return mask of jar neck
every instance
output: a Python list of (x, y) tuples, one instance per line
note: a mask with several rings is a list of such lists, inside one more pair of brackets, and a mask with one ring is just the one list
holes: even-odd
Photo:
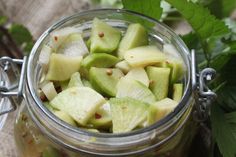
[(150, 130), (146, 129), (140, 129), (138, 133), (132, 132), (123, 135), (121, 134), (117, 135), (105, 133), (94, 133), (90, 132), (77, 128), (71, 126), (57, 118), (55, 115), (45, 108), (40, 108), (40, 106), (36, 104), (31, 93), (30, 94), (27, 88), (25, 98), (28, 110), (34, 122), (43, 134), (56, 143), (62, 146), (70, 149), (76, 152), (84, 152), (90, 154), (105, 156), (123, 156), (141, 153), (157, 147), (165, 143), (172, 137), (182, 128), (188, 118), (192, 110), (193, 100), (191, 96), (183, 109), (173, 118), (163, 125)]

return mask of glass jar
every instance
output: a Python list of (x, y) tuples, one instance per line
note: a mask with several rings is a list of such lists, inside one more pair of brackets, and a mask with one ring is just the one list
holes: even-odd
[[(150, 157), (154, 156), (167, 157), (183, 157), (187, 155), (188, 150), (197, 128), (197, 124), (192, 115), (206, 115), (207, 107), (210, 101), (215, 95), (207, 87), (205, 83), (206, 77), (209, 81), (214, 74), (214, 70), (210, 69), (203, 70), (197, 78), (196, 72), (194, 51), (191, 56), (189, 51), (183, 41), (167, 26), (153, 19), (140, 14), (125, 10), (106, 9), (94, 10), (81, 13), (65, 18), (56, 23), (43, 33), (34, 46), (28, 59), (16, 60), (5, 57), (0, 59), (1, 64), (14, 69), (13, 65), (18, 64), (22, 64), (21, 74), (18, 79), (20, 80), (16, 92), (11, 88), (1, 88), (1, 95), (8, 97), (17, 96), (24, 99), (19, 109), (15, 125), (15, 140), (21, 157), (67, 157), (102, 156), (145, 156)], [(149, 34), (150, 42), (157, 45), (161, 50), (164, 44), (171, 44), (179, 53), (186, 67), (186, 71), (183, 82), (184, 84), (184, 93), (181, 101), (174, 111), (164, 118), (152, 125), (148, 127), (130, 132), (121, 134), (98, 133), (90, 132), (71, 126), (58, 118), (54, 115), (44, 106), (37, 93), (38, 83), (42, 74), (42, 69), (38, 63), (38, 59), (40, 51), (43, 45), (48, 42), (50, 33), (63, 27), (72, 26), (82, 30), (86, 39), (89, 36), (93, 18), (96, 17), (101, 19), (124, 32), (129, 24), (140, 22), (145, 26)], [(200, 97), (203, 103), (196, 103)], [(14, 101), (11, 101), (14, 109)]]

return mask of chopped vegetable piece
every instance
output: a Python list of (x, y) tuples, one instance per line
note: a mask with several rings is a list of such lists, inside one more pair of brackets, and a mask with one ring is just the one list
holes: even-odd
[(82, 60), (82, 56), (75, 57), (63, 55), (61, 54), (55, 54), (53, 53), (50, 58), (49, 69), (47, 74), (46, 77), (47, 80), (60, 81), (64, 81), (70, 79), (70, 77), (71, 75), (79, 70), (81, 61)]
[(112, 123), (110, 109), (110, 105), (108, 102), (105, 104), (97, 110), (94, 116), (90, 119), (88, 123), (93, 125), (94, 127), (99, 128), (105, 128), (103, 129), (108, 128), (108, 130), (110, 126), (111, 128)]
[(53, 49), (56, 50), (58, 49), (61, 44), (65, 41), (70, 34), (74, 33), (79, 32), (75, 27), (66, 27), (55, 31), (51, 33), (50, 34), (50, 47), (51, 45)]
[(98, 93), (92, 89), (87, 87), (73, 87), (65, 90), (60, 93), (50, 102), (53, 107), (60, 110), (65, 112), (71, 116), (77, 123), (83, 126), (85, 126), (90, 118), (94, 115), (98, 108), (102, 106), (105, 102), (105, 99)]
[(147, 116), (147, 110), (149, 106), (149, 105), (137, 100), (130, 98), (111, 98), (109, 102), (110, 102), (111, 106), (111, 111), (113, 127), (112, 129), (113, 133), (122, 133), (127, 132), (132, 130), (145, 120)]
[(147, 69), (147, 73), (150, 80), (152, 80), (152, 81), (149, 86), (151, 90), (154, 94), (155, 95), (157, 100), (160, 100), (166, 98), (168, 94), (169, 83), (170, 69), (168, 68), (163, 68), (151, 66), (148, 66)]
[(139, 124), (138, 128), (144, 128), (151, 125), (156, 122), (157, 111), (156, 107), (155, 107), (152, 105), (150, 105), (147, 111), (147, 116), (144, 122), (140, 124)]
[(156, 116), (156, 121), (158, 121), (165, 117), (167, 115), (171, 112), (174, 111), (175, 108), (178, 104), (179, 103), (171, 99), (167, 98), (164, 99), (161, 99), (163, 100), (157, 102), (153, 104), (153, 107), (155, 107), (157, 111)]
[(82, 79), (82, 82), (85, 87), (87, 87), (92, 88), (92, 87), (91, 83), (87, 80), (86, 79)]
[(183, 84), (181, 83), (177, 83), (173, 85), (173, 100), (177, 102), (180, 102), (182, 98), (183, 90)]
[(68, 85), (68, 88), (78, 86), (79, 87), (83, 87), (84, 86), (81, 80), (80, 73), (79, 72), (75, 72), (75, 73), (71, 75), (71, 78)]
[(42, 103), (44, 104), (44, 105), (49, 111), (54, 112), (54, 109), (53, 108), (48, 101)]
[(128, 62), (124, 60), (119, 62), (114, 66), (119, 69), (124, 73), (126, 74), (127, 73), (130, 71), (131, 67), (128, 63)]
[(52, 52), (51, 46), (50, 48), (48, 45), (44, 45), (42, 48), (42, 49), (39, 56), (39, 61), (38, 59), (39, 64), (43, 66), (47, 66), (49, 64), (50, 56)]
[(181, 80), (183, 76), (185, 69), (182, 61), (171, 59), (172, 60), (167, 60), (167, 66), (171, 68), (171, 74), (170, 78), (171, 84), (172, 84), (178, 81), (179, 80)]
[(47, 98), (47, 99), (51, 101), (53, 98), (57, 96), (57, 92), (52, 82), (50, 82), (48, 83), (42, 87), (42, 90), (45, 95)]
[(117, 85), (117, 92), (116, 97), (119, 98), (129, 97), (132, 98), (151, 104), (155, 102), (156, 100), (154, 95), (149, 88), (140, 82), (133, 79), (127, 78), (123, 77), (125, 78), (121, 78)]
[(91, 54), (86, 57), (82, 60), (81, 66), (82, 66), (89, 70), (91, 67), (108, 68), (109, 68), (115, 65), (119, 60), (117, 57), (104, 53), (94, 53), (96, 54)]
[(94, 18), (91, 33), (91, 40), (90, 51), (93, 53), (110, 53), (114, 52), (117, 48), (120, 41), (121, 36), (121, 32), (117, 29), (96, 18)]
[[(118, 69), (112, 68), (114, 69), (100, 68), (92, 67), (91, 69), (90, 67), (89, 75), (91, 83), (94, 89), (99, 92), (105, 95), (111, 96), (115, 96), (117, 91), (116, 88), (116, 86), (120, 78), (123, 77), (123, 73)], [(109, 75), (109, 71), (111, 70), (111, 72)]]
[(140, 24), (136, 23), (137, 24), (131, 24), (129, 25), (127, 30), (125, 34), (120, 43), (118, 50), (118, 57), (122, 59), (123, 59), (125, 52), (130, 49), (141, 46), (147, 45), (148, 43), (148, 36), (147, 32), (144, 27)]
[(68, 36), (65, 41), (61, 44), (57, 51), (57, 53), (61, 53), (66, 55), (69, 56), (83, 56), (87, 54), (88, 54), (88, 49), (82, 37), (81, 33), (73, 33), (69, 35)]
[(135, 48), (129, 50), (125, 53), (124, 58), (132, 67), (144, 67), (150, 65), (154, 65), (154, 64), (162, 62), (166, 60), (166, 55), (159, 50), (156, 46), (144, 46)]
[(54, 111), (53, 113), (59, 118), (64, 121), (73, 126), (77, 126), (75, 122), (71, 116), (65, 112), (63, 111)]
[(129, 71), (125, 77), (128, 78), (129, 78), (139, 81), (148, 87), (149, 85), (149, 79), (145, 70), (143, 69), (145, 68), (139, 67), (138, 68), (134, 68)]

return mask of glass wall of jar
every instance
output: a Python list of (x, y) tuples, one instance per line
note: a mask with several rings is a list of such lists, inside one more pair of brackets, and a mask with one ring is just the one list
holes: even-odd
[[(191, 70), (189, 51), (181, 39), (165, 25), (155, 20), (133, 12), (122, 10), (105, 9), (101, 10), (96, 10), (80, 13), (63, 19), (48, 29), (37, 41), (29, 57), (27, 69), (27, 75), (26, 84), (24, 87), (24, 101), (20, 108), (15, 125), (15, 137), (19, 152), (22, 157), (66, 157), (95, 156), (144, 156), (183, 157), (187, 155), (187, 151), (196, 130), (197, 124), (192, 119), (191, 115), (194, 104), (191, 87)], [(37, 91), (40, 78), (42, 74), (42, 68), (37, 62), (42, 45), (48, 42), (50, 33), (56, 30), (69, 26), (75, 27), (83, 31), (86, 40), (90, 33), (93, 17), (96, 17), (119, 29), (123, 32), (130, 23), (142, 23), (148, 31), (149, 35), (150, 43), (157, 45), (161, 50), (164, 44), (171, 44), (176, 48), (185, 64), (186, 68), (185, 76), (183, 80), (184, 86), (184, 94), (181, 101), (174, 111), (164, 118), (151, 126), (126, 133), (121, 134), (101, 133), (95, 133), (86, 131), (69, 125), (59, 119), (54, 115), (45, 107), (40, 99)]]

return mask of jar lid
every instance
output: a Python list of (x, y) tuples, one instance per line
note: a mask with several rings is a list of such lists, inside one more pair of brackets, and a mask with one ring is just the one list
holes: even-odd
[[(10, 106), (10, 102), (8, 98), (6, 97), (2, 97), (0, 93), (0, 113), (5, 112), (3, 111), (9, 110)], [(9, 85), (9, 81), (8, 77), (2, 68), (0, 68), (0, 86), (7, 86)], [(0, 130), (2, 129), (6, 121), (8, 113), (4, 113), (6, 114), (0, 115)]]

